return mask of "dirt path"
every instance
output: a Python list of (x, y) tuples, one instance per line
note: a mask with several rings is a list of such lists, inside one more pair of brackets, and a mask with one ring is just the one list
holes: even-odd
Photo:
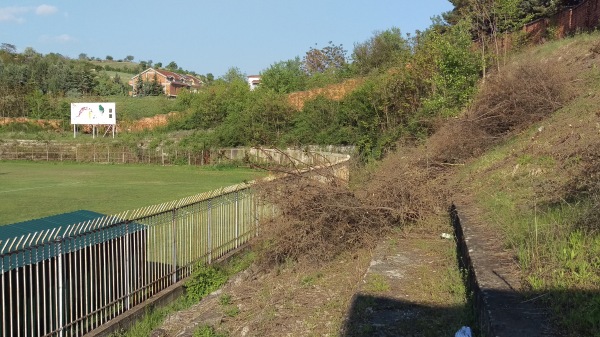
[(468, 320), (464, 290), (460, 276), (457, 270), (454, 241), (441, 238), (438, 228), (429, 232), (395, 232), (385, 239), (372, 251), (365, 250), (345, 255), (332, 262), (319, 267), (292, 265), (259, 276), (247, 271), (236, 276), (221, 289), (190, 309), (172, 314), (152, 336), (191, 336), (198, 326), (209, 325), (230, 336), (415, 336), (450, 336)]

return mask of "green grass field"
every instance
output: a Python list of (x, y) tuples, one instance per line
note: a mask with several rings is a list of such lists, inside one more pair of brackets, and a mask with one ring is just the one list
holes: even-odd
[(83, 209), (106, 214), (115, 214), (120, 212), (170, 201), (265, 176), (263, 172), (242, 168), (227, 168), (179, 166), (108, 165), (95, 164), (0, 161), (0, 225), (4, 225), (51, 215)]
[(107, 74), (109, 77), (114, 78), (117, 73), (121, 79), (121, 82), (124, 84), (128, 84), (130, 79), (135, 75), (133, 74), (124, 72), (114, 71), (109, 71), (103, 70), (98, 73), (103, 74)]

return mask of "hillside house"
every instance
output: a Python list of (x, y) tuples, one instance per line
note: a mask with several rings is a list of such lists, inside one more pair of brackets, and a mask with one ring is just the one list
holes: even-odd
[(184, 75), (162, 69), (149, 68), (144, 71), (136, 75), (130, 79), (129, 84), (132, 88), (130, 95), (133, 96), (137, 96), (136, 87), (138, 80), (141, 77), (144, 82), (152, 82), (156, 78), (157, 82), (161, 84), (163, 88), (163, 93), (168, 97), (176, 97), (181, 90), (186, 89), (195, 92), (203, 86), (203, 81), (196, 77), (191, 75)]
[(260, 85), (261, 80), (261, 76), (259, 75), (251, 75), (247, 77), (248, 83), (250, 87), (250, 90), (253, 90)]

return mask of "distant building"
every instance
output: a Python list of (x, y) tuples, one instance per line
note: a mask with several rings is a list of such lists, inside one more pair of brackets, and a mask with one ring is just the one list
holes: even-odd
[(261, 76), (259, 75), (251, 75), (247, 77), (249, 86), (250, 86), (250, 90), (253, 90), (260, 85), (261, 80)]
[(185, 75), (161, 69), (148, 68), (144, 71), (136, 75), (130, 79), (129, 84), (133, 88), (130, 92), (130, 96), (137, 96), (136, 84), (140, 75), (144, 82), (151, 82), (156, 78), (157, 82), (162, 85), (164, 94), (169, 97), (176, 97), (182, 89), (187, 89), (193, 92), (195, 92), (203, 86), (203, 81), (192, 75)]

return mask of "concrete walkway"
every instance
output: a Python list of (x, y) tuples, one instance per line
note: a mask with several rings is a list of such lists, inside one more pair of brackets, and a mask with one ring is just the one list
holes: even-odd
[(341, 336), (453, 336), (458, 329), (469, 320), (469, 309), (465, 299), (464, 290), (460, 274), (457, 270), (454, 240), (442, 238), (439, 234), (416, 233), (401, 237), (392, 237), (380, 243), (374, 252), (374, 257), (354, 298), (350, 307)]

